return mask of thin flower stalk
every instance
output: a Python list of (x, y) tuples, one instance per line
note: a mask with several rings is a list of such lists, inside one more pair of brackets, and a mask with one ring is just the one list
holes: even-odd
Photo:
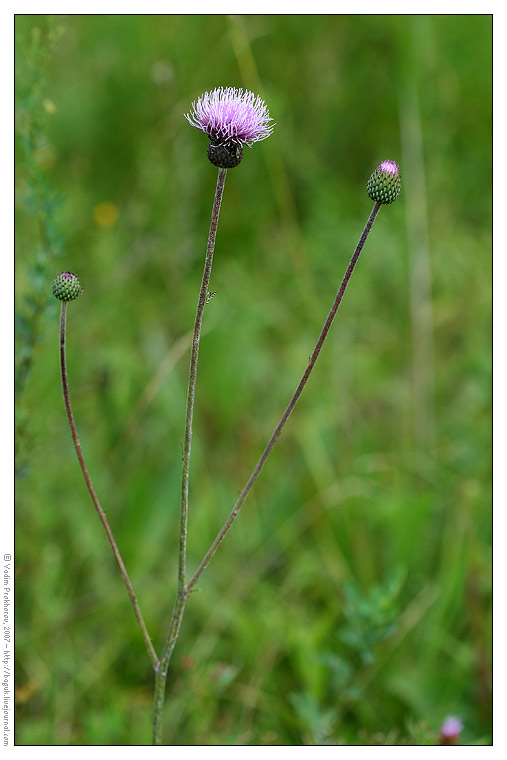
[[(71, 406), (68, 382), (66, 359), (66, 336), (67, 300), (62, 300), (60, 322), (60, 362), (62, 387), (66, 412), (75, 449), (87, 487), (100, 520), (103, 526), (112, 549), (117, 564), (124, 583), (147, 648), (149, 656), (155, 669), (158, 669), (159, 661), (152, 643), (131, 582), (105, 513), (100, 503), (92, 482), (83, 454)], [(62, 282), (71, 278), (65, 277), (71, 273), (64, 273), (56, 279), (63, 278)]]
[(213, 206), (204, 268), (197, 306), (193, 332), (188, 384), (185, 424), (185, 431), (182, 461), (182, 473), (180, 515), (178, 579), (178, 594), (184, 589), (186, 578), (186, 555), (190, 461), (192, 437), (192, 430), (200, 336), (204, 310), (206, 304), (213, 260), (217, 228), (227, 169), (219, 168), (217, 182)]
[(205, 556), (186, 587), (187, 595), (191, 592), (197, 582), (230, 529), (278, 439), (297, 402), (300, 397), (314, 367), (330, 328), (344, 295), (347, 286), (360, 254), (375, 219), (381, 207), (381, 203), (375, 202), (369, 217), (344, 276), (305, 371), (285, 411), (277, 425), (262, 454), (239, 496), (232, 511), (214, 540)]
[(286, 409), (277, 425), (262, 454), (239, 496), (230, 514), (185, 589), (188, 596), (196, 584), (230, 529), (261, 471), (304, 389), (316, 362), (335, 316), (341, 303), (350, 278), (381, 206), (393, 203), (401, 192), (401, 175), (399, 165), (393, 160), (383, 160), (369, 178), (366, 189), (369, 196), (374, 202), (373, 207), (345, 273), (337, 293), (304, 373)]

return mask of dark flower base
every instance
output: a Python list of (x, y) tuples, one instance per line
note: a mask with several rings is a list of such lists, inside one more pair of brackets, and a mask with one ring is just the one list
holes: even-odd
[(242, 161), (244, 153), (241, 143), (232, 142), (218, 145), (212, 143), (208, 146), (207, 155), (209, 160), (212, 164), (221, 168), (234, 168)]

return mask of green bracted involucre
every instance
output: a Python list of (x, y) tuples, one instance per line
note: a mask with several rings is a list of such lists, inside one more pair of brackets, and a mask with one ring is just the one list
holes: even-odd
[(400, 194), (401, 188), (401, 175), (399, 167), (397, 163), (391, 160), (385, 160), (379, 164), (370, 177), (367, 184), (367, 192), (370, 198), (374, 201), (383, 204), (390, 204), (394, 202)]
[(63, 272), (54, 278), (52, 285), (52, 293), (59, 300), (68, 302), (77, 298), (82, 292), (82, 288), (78, 278), (73, 272)]
[(221, 168), (234, 168), (242, 161), (244, 154), (242, 143), (232, 142), (217, 145), (212, 142), (208, 147), (207, 154), (209, 160), (212, 164)]

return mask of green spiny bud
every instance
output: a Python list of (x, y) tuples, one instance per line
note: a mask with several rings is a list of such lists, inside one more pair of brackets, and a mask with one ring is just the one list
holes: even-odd
[(401, 175), (399, 166), (395, 161), (389, 160), (383, 160), (374, 171), (370, 177), (367, 184), (367, 192), (370, 198), (374, 201), (383, 204), (389, 204), (394, 202), (397, 198), (401, 190)]
[(212, 141), (208, 147), (207, 154), (209, 160), (212, 164), (221, 168), (234, 168), (242, 161), (244, 154), (242, 143), (232, 141), (231, 142), (220, 144), (214, 144)]
[(83, 291), (78, 278), (74, 273), (68, 272), (63, 272), (54, 278), (52, 285), (52, 294), (58, 299), (62, 301), (71, 301), (77, 298)]

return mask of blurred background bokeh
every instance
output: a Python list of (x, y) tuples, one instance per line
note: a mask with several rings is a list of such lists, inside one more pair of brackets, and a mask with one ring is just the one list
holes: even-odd
[(16, 283), (17, 315), (16, 686), (17, 744), (144, 744), (150, 741), (153, 673), (120, 577), (80, 473), (67, 426), (60, 387), (58, 351), (59, 304), (49, 295), (53, 276), (68, 269), (78, 273), (86, 293), (68, 308), (68, 366), (74, 412), (92, 478), (114, 530), (158, 651), (163, 643), (174, 599), (181, 458), (189, 348), (217, 171), (206, 160), (207, 139), (182, 118), (196, 97), (217, 85), (245, 87), (263, 96), (277, 125), (271, 138), (247, 150), (240, 168), (228, 172), (211, 284), (216, 294), (206, 309), (199, 367), (191, 474), (188, 566), (195, 569), (235, 501), (301, 376), (372, 204), (364, 189), (371, 170), (386, 157), (402, 167), (403, 189), (399, 201), (381, 210), (307, 389), (229, 536), (189, 601), (171, 668), (163, 740), (172, 744), (434, 744), (444, 717), (457, 714), (464, 723), (462, 743), (491, 742), (491, 16), (241, 16), (22, 16), (16, 18)]

